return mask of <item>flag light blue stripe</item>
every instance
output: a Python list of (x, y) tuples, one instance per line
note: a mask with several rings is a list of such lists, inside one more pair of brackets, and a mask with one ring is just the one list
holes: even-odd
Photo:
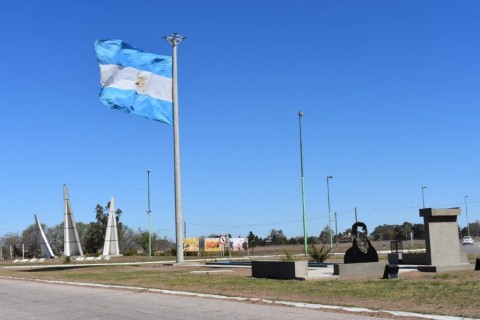
[[(121, 40), (98, 40), (95, 44), (95, 49), (97, 53), (97, 59), (100, 64), (111, 64), (118, 65), (122, 67), (131, 67), (141, 71), (148, 71), (160, 76), (172, 79), (172, 57), (148, 53), (142, 50), (135, 48)], [(107, 107), (142, 116), (146, 118), (173, 125), (173, 106), (172, 102), (160, 100), (152, 97), (147, 94), (140, 94), (134, 90), (124, 90), (113, 87), (103, 87), (100, 93), (100, 99)]]
[(133, 67), (139, 70), (145, 71), (149, 71), (158, 75), (170, 78), (172, 78), (172, 57), (144, 52), (143, 50), (135, 48), (121, 40), (98, 40), (95, 44), (98, 62), (102, 64), (113, 64), (125, 67)]
[[(123, 90), (115, 88), (104, 87), (100, 96), (100, 100), (108, 107), (129, 113), (133, 113), (150, 119), (172, 124), (172, 103), (167, 101), (159, 100), (146, 95), (140, 95), (133, 90)], [(159, 119), (164, 119), (164, 121), (158, 120)]]

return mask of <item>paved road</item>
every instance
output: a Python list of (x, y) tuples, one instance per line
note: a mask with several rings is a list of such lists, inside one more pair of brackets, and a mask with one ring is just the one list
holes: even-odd
[(460, 248), (461, 252), (476, 254), (480, 254), (480, 243), (478, 242), (476, 242), (472, 245), (464, 245), (460, 244)]
[(4, 279), (0, 279), (0, 318), (12, 320), (57, 320), (61, 319), (78, 320), (92, 320), (96, 319), (109, 320), (141, 319), (145, 320), (156, 319), (193, 319), (198, 320), (269, 319), (282, 320), (293, 319), (311, 320), (327, 319), (338, 320), (342, 319), (373, 320), (382, 318), (365, 317), (354, 314), (331, 313), (315, 310), (300, 308), (229, 301), (205, 298), (179, 296), (164, 294), (114, 289), (83, 287), (67, 285)]

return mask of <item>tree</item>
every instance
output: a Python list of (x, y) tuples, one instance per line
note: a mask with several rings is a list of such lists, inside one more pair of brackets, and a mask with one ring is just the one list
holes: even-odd
[(248, 243), (248, 247), (251, 248), (253, 255), (253, 251), (254, 247), (256, 247), (259, 242), (259, 238), (251, 231), (250, 231), (247, 237)]
[(125, 225), (123, 227), (123, 240), (119, 245), (119, 250), (124, 254), (136, 254), (137, 250), (140, 249), (140, 246), (137, 242), (137, 233), (132, 229)]
[(154, 234), (156, 241), (156, 247), (158, 251), (165, 252), (174, 248), (175, 248), (175, 243), (171, 242), (165, 235), (162, 239), (157, 233)]
[(58, 224), (53, 227), (49, 228), (46, 230), (44, 230), (47, 238), (48, 239), (53, 252), (55, 256), (61, 256), (63, 255), (64, 243), (64, 224), (63, 222), (59, 224)]
[(105, 230), (101, 224), (97, 222), (91, 222), (88, 226), (85, 236), (86, 236), (85, 249), (85, 253), (94, 253), (94, 254), (98, 253), (102, 250), (104, 242)]
[(288, 243), (287, 239), (288, 238), (284, 235), (283, 230), (280, 230), (272, 229), (270, 233), (269, 237), (271, 241), (271, 244), (276, 245), (283, 245)]
[(470, 236), (475, 237), (479, 236), (480, 234), (480, 222), (478, 221), (471, 223), (468, 224), (468, 228), (466, 227), (462, 228), (460, 234), (461, 236), (465, 236), (469, 234), (467, 233), (470, 232)]
[(307, 243), (312, 245), (320, 243), (319, 242), (319, 238), (315, 236), (309, 236), (307, 239)]
[(329, 225), (326, 225), (323, 230), (320, 234), (319, 239), (320, 242), (324, 244), (330, 243), (330, 239), (331, 229)]
[(408, 222), (405, 221), (402, 225), (401, 230), (401, 235), (400, 233), (401, 240), (407, 240), (411, 238), (411, 231), (413, 234), (412, 224)]
[[(6, 252), (10, 252), (9, 249), (9, 248), (11, 245), (13, 249), (16, 244), (20, 244), (22, 243), (22, 239), (20, 235), (17, 233), (6, 233), (1, 239), (0, 237), (0, 241), (3, 247), (6, 247)], [(5, 258), (8, 256), (4, 255), (3, 257)]]
[(412, 228), (414, 239), (425, 239), (425, 235), (424, 233), (425, 231), (424, 224), (414, 224), (413, 223)]
[[(24, 244), (24, 248), (25, 256), (27, 257), (31, 257), (35, 256), (36, 257), (40, 256), (41, 252), (40, 251), (40, 247), (38, 244), (37, 236), (36, 231), (36, 226), (37, 225), (33, 224), (27, 227), (22, 233), (22, 243)], [(46, 225), (42, 225), (42, 229), (46, 229)]]
[(299, 244), (303, 243), (303, 237), (291, 237), (293, 238), (288, 239), (288, 244), (293, 245)]

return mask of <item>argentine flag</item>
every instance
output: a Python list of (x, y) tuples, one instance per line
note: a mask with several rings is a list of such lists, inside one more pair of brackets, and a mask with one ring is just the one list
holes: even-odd
[(166, 123), (172, 125), (172, 57), (148, 53), (134, 47), (120, 40), (98, 40), (95, 44), (97, 59), (100, 65), (100, 80), (102, 88), (100, 94), (100, 99), (107, 107), (142, 116), (146, 118)]

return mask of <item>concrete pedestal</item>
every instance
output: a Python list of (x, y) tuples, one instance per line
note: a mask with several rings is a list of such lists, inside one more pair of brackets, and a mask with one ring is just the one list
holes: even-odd
[(340, 264), (334, 264), (334, 275), (337, 275), (341, 277), (358, 276), (368, 276), (366, 277), (375, 276), (381, 277), (384, 272), (386, 263), (384, 262), (369, 262), (367, 263), (362, 263)]
[(457, 217), (461, 213), (460, 208), (439, 209), (425, 208), (420, 210), (420, 216), (424, 218), (426, 249), (426, 260), (427, 264), (437, 266), (450, 266), (459, 265), (462, 263), (460, 254), (459, 239)]
[(252, 276), (259, 278), (285, 279), (294, 279), (305, 280), (308, 276), (308, 261), (295, 261), (291, 262), (279, 261), (252, 261)]

